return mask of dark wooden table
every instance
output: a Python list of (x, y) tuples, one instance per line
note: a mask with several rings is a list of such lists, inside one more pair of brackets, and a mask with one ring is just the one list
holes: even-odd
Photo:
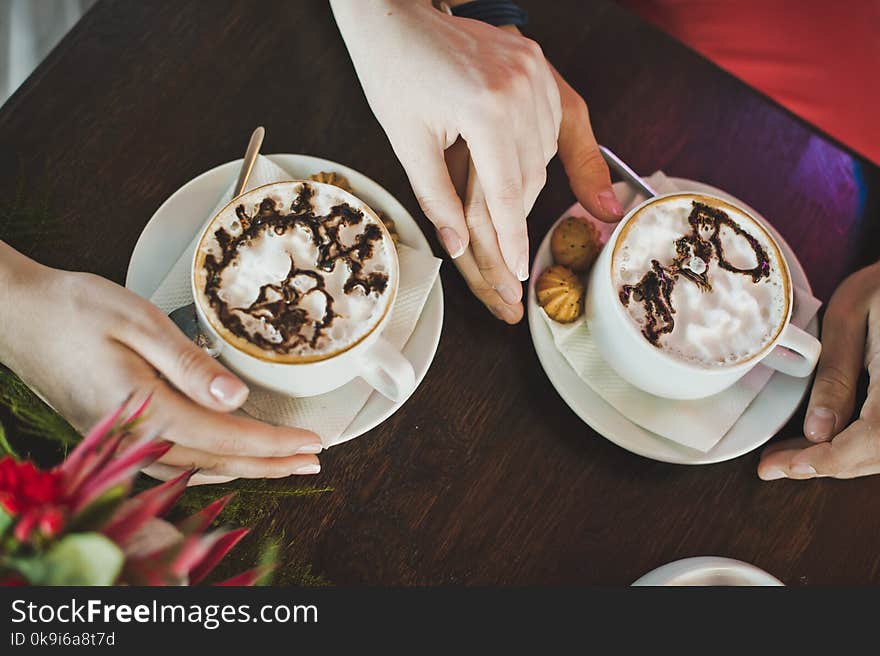
[[(627, 584), (662, 563), (693, 555), (720, 554), (756, 563), (791, 585), (880, 583), (880, 479), (763, 482), (756, 477), (757, 452), (713, 467), (686, 467), (653, 462), (621, 450), (584, 425), (557, 395), (538, 363), (526, 324), (504, 328), (475, 301), (451, 264), (443, 267), (446, 315), (439, 352), (422, 385), (403, 409), (370, 434), (322, 455), (323, 471), (316, 480), (286, 479), (263, 486), (278, 493), (317, 484), (333, 491), (284, 500), (241, 521), (255, 524), (255, 534), (281, 537), (283, 558), (337, 584)], [(303, 152), (343, 162), (373, 177), (395, 194), (431, 233), (382, 131), (369, 111), (325, 1), (147, 1), (105, 0), (93, 8), (0, 112), (0, 198), (37, 216), (52, 215), (58, 219), (26, 229), (8, 222), (1, 237), (44, 264), (99, 273), (121, 283), (136, 239), (154, 211), (177, 188), (202, 171), (240, 156), (248, 134), (259, 123), (269, 130), (264, 152)], [(769, 216), (803, 261), (818, 297), (826, 301), (843, 276), (877, 258), (879, 171), (722, 71), (609, 1), (524, 2), (532, 11), (528, 31), (590, 105), (596, 134), (638, 171), (663, 170), (723, 187)], [(559, 163), (552, 163), (548, 183), (529, 220), (533, 246), (573, 198)], [(802, 410), (782, 433), (798, 434)]]

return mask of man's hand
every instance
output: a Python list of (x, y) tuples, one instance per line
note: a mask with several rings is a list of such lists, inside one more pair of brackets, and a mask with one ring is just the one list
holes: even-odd
[[(772, 444), (763, 452), (758, 469), (759, 476), (766, 481), (784, 478), (805, 479), (819, 477), (850, 478), (880, 473), (880, 262), (857, 272), (845, 280), (834, 294), (825, 313), (822, 336), (823, 346), (804, 425), (805, 437)], [(855, 406), (855, 396), (859, 376), (866, 366), (870, 379), (867, 397), (856, 420), (847, 426)]]

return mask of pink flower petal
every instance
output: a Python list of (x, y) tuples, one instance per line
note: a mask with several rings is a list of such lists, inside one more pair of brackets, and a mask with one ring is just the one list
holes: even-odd
[(177, 500), (185, 489), (188, 481), (196, 470), (191, 470), (143, 492), (127, 502), (102, 530), (105, 535), (118, 544), (124, 546), (129, 538), (133, 535), (148, 521), (166, 512)]
[(169, 442), (155, 442), (151, 441), (133, 446), (107, 465), (103, 471), (99, 472), (95, 478), (80, 487), (74, 506), (74, 512), (80, 510), (92, 500), (116, 483), (131, 478), (141, 469), (162, 457), (173, 445)]
[(189, 579), (191, 585), (195, 585), (205, 578), (230, 550), (249, 532), (249, 528), (241, 528), (222, 533), (210, 549), (189, 571)]
[(185, 533), (201, 532), (206, 530), (236, 493), (232, 492), (214, 501), (204, 508), (191, 516), (185, 519), (178, 524), (178, 528)]
[(273, 568), (269, 566), (262, 566), (248, 570), (223, 581), (213, 584), (216, 586), (252, 586), (260, 580), (264, 576), (270, 572)]
[(101, 420), (88, 432), (80, 444), (72, 451), (64, 462), (60, 465), (60, 469), (66, 477), (76, 472), (86, 455), (92, 452), (104, 439), (111, 430), (130, 399), (126, 399), (116, 410), (109, 414)]

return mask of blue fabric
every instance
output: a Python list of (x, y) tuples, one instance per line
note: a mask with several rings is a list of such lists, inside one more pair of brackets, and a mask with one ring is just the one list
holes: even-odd
[(495, 26), (510, 25), (521, 27), (527, 23), (528, 15), (526, 11), (510, 0), (473, 0), (450, 9), (455, 16), (479, 20)]

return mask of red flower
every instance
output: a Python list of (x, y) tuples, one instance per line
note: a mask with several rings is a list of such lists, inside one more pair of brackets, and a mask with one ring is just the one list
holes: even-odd
[[(133, 414), (124, 419), (125, 403), (99, 422), (59, 466), (49, 471), (38, 470), (32, 462), (20, 463), (9, 457), (0, 458), (0, 513), (10, 514), (13, 540), (0, 540), (0, 585), (44, 582), (40, 567), (21, 570), (14, 557), (20, 553), (40, 559), (56, 543), (54, 539), (66, 530), (101, 532), (117, 545), (125, 558), (124, 567), (116, 576), (125, 583), (162, 584), (199, 583), (246, 533), (247, 529), (207, 531), (232, 495), (217, 500), (176, 527), (156, 519), (169, 510), (181, 495), (195, 470), (191, 470), (126, 500), (138, 471), (161, 457), (172, 445), (149, 434), (124, 447), (123, 442), (147, 408), (148, 398)], [(267, 568), (258, 568), (226, 581), (230, 585), (252, 585), (267, 572)], [(155, 525), (166, 526), (165, 537), (157, 547)]]
[(12, 516), (23, 514), (32, 509), (40, 509), (47, 505), (63, 505), (64, 501), (61, 484), (62, 480), (61, 474), (58, 470), (40, 471), (30, 462), (17, 462), (8, 456), (0, 460), (0, 505)]

